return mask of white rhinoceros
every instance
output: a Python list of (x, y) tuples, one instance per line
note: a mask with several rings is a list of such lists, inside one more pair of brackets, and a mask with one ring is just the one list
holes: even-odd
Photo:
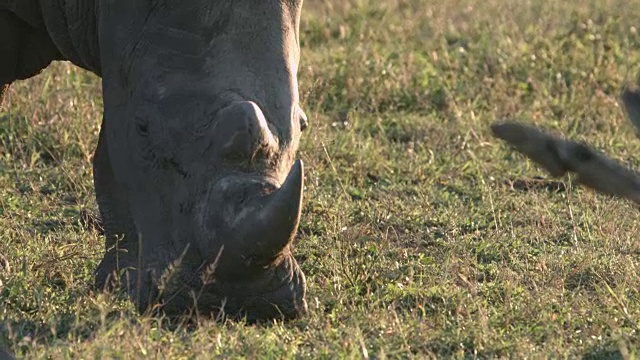
[[(105, 256), (96, 271), (96, 285), (101, 288), (114, 282), (122, 285), (142, 310), (159, 301), (167, 312), (181, 312), (196, 305), (201, 313), (219, 312), (254, 319), (298, 316), (306, 312), (305, 279), (290, 249), (300, 218), (304, 170), (296, 155), (305, 117), (299, 106), (297, 75), (300, 52), (298, 39), (302, 0), (46, 0), (0, 0), (0, 100), (13, 81), (33, 76), (54, 60), (68, 60), (103, 77), (104, 118), (94, 159), (94, 180), (97, 199), (106, 234)], [(169, 282), (163, 274), (168, 268), (175, 271)]]

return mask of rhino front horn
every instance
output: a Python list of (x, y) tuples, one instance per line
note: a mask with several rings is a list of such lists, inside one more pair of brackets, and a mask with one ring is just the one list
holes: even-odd
[(244, 222), (242, 239), (246, 239), (247, 252), (250, 258), (270, 262), (290, 244), (296, 234), (301, 214), (304, 175), (303, 164), (301, 160), (297, 160), (294, 164), (282, 186), (270, 194), (255, 200), (253, 215)]

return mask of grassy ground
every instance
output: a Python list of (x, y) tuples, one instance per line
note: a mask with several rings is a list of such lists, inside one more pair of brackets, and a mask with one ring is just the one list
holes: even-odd
[(96, 212), (90, 163), (101, 116), (100, 80), (67, 64), (56, 64), (38, 77), (16, 84), (8, 97), (9, 106), (0, 116), (0, 251), (12, 270), (0, 270), (0, 346), (29, 358), (121, 358), (300, 357), (325, 358), (488, 357), (539, 358), (548, 357), (625, 358), (640, 355), (640, 226), (636, 209), (629, 203), (598, 195), (573, 185), (570, 178), (552, 181), (542, 171), (489, 136), (488, 123), (507, 118), (528, 121), (593, 144), (631, 166), (640, 168), (640, 146), (616, 99), (620, 89), (640, 71), (640, 3), (636, 0), (525, 0), (521, 1), (419, 0), (321, 0), (306, 3), (302, 29), (301, 94), (312, 125), (303, 137), (300, 154), (308, 168), (305, 204), (296, 253), (308, 277), (310, 315), (298, 321), (262, 327), (202, 320), (197, 326), (172, 324), (161, 318), (137, 315), (129, 302), (118, 296), (91, 292), (91, 275), (102, 255), (102, 240), (90, 218)]

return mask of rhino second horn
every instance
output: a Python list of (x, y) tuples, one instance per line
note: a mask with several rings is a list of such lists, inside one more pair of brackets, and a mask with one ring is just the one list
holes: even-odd
[(252, 159), (259, 150), (264, 149), (268, 151), (276, 151), (278, 144), (278, 140), (271, 131), (262, 110), (255, 102), (249, 101), (236, 101), (218, 112), (215, 131), (216, 141), (225, 155), (247, 159)]
[(240, 225), (244, 233), (242, 237), (246, 241), (245, 245), (250, 258), (254, 258), (271, 261), (292, 242), (297, 230), (301, 215), (303, 192), (304, 172), (302, 160), (297, 160), (294, 164), (286, 179), (280, 188), (269, 194), (256, 200), (253, 213)]

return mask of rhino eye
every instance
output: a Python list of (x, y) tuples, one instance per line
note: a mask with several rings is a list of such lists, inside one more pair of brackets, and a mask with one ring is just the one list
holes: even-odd
[(143, 137), (147, 137), (149, 135), (148, 128), (149, 126), (147, 121), (141, 118), (136, 118), (136, 131), (139, 135)]

